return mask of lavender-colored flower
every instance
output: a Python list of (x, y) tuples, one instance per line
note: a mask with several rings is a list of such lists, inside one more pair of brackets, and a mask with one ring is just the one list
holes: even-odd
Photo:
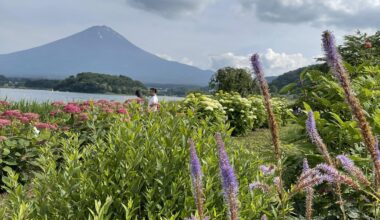
[(200, 220), (203, 220), (203, 196), (202, 179), (202, 175), (201, 166), (198, 158), (193, 140), (190, 139), (188, 142), (189, 142), (190, 148), (190, 165), (192, 182), (195, 201), (197, 207)]
[(326, 173), (334, 182), (343, 183), (353, 188), (358, 190), (359, 188), (358, 184), (351, 178), (345, 175), (340, 173), (338, 170), (333, 167), (328, 165), (329, 164), (321, 163), (323, 164), (318, 164), (316, 167), (316, 169), (318, 169)]
[(302, 190), (306, 189), (307, 190), (312, 188), (323, 183), (324, 182), (330, 182), (330, 183), (334, 182), (335, 178), (334, 180), (333, 176), (326, 174), (328, 175), (319, 175), (321, 174), (314, 176), (303, 180), (298, 182), (298, 183), (296, 186), (296, 191)]
[(372, 132), (372, 129), (369, 124), (366, 118), (365, 112), (359, 100), (355, 95), (352, 88), (348, 73), (343, 64), (340, 54), (339, 54), (335, 45), (335, 40), (333, 34), (326, 30), (323, 34), (323, 48), (325, 52), (327, 62), (330, 67), (332, 71), (336, 76), (344, 92), (345, 98), (350, 107), (351, 111), (358, 123), (363, 140), (367, 149), (371, 156), (372, 161), (375, 167), (375, 175), (378, 182), (380, 181), (380, 160), (378, 160), (379, 155), (375, 146), (375, 138)]
[(344, 169), (345, 170), (351, 175), (358, 179), (361, 183), (369, 187), (370, 183), (366, 178), (364, 174), (358, 167), (354, 165), (353, 161), (344, 155), (338, 155), (336, 158), (340, 161)]
[(311, 140), (318, 148), (318, 149), (324, 158), (325, 162), (329, 164), (329, 165), (333, 165), (333, 163), (330, 156), (327, 148), (325, 144), (320, 136), (316, 127), (316, 123), (314, 117), (314, 115), (312, 111), (311, 110), (308, 114), (308, 117), (306, 123), (306, 129), (309, 136)]
[(235, 176), (234, 171), (229, 161), (228, 156), (225, 150), (224, 143), (223, 141), (220, 133), (216, 133), (216, 140), (218, 148), (219, 158), (219, 164), (222, 180), (222, 184), (224, 192), (225, 199), (227, 203), (229, 210), (229, 215), (231, 220), (237, 220), (238, 218), (238, 201), (237, 197), (238, 191), (238, 183)]
[(262, 165), (260, 165), (260, 169), (263, 174), (267, 176), (270, 175), (272, 175), (273, 174), (275, 170), (273, 165), (268, 166)]
[(249, 185), (250, 190), (259, 189), (263, 191), (264, 193), (268, 193), (270, 191), (270, 187), (266, 184), (256, 181), (250, 184)]
[(309, 170), (309, 166), (308, 161), (306, 158), (304, 158), (303, 163), (303, 173), (307, 172)]
[(263, 216), (262, 214), (261, 220), (267, 220), (267, 216), (264, 214)]
[[(269, 88), (268, 84), (264, 76), (264, 73), (260, 59), (258, 54), (254, 54), (253, 56), (252, 54), (251, 61), (252, 67), (256, 76), (263, 98), (264, 104), (268, 117), (268, 122), (272, 137), (272, 142), (273, 142), (276, 160), (279, 161), (281, 160), (281, 151), (280, 144), (279, 131), (279, 127), (274, 113), (271, 104)], [(280, 174), (281, 172), (281, 166), (280, 168)]]

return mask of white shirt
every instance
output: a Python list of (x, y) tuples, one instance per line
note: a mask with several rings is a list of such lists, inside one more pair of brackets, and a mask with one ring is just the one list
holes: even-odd
[(158, 100), (157, 95), (153, 95), (149, 101), (149, 107), (151, 107), (158, 104)]

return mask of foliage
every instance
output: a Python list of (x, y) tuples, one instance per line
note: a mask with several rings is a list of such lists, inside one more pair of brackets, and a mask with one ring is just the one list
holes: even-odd
[[(119, 118), (124, 116), (113, 113), (102, 116), (101, 109), (90, 110), (89, 121), (83, 125), (82, 129), (72, 129), (53, 134), (48, 142), (36, 147), (38, 157), (33, 160), (36, 165), (32, 178), (25, 184), (20, 184), (18, 170), (7, 170), (3, 180), (7, 194), (0, 209), (1, 219), (8, 219), (17, 216), (32, 219), (42, 217), (46, 218), (105, 219), (181, 219), (194, 213), (193, 198), (188, 164), (189, 156), (187, 141), (190, 137), (197, 143), (196, 148), (201, 158), (204, 176), (206, 204), (204, 213), (214, 219), (223, 219), (226, 207), (223, 202), (221, 191), (218, 162), (214, 137), (215, 131), (222, 131), (225, 135), (226, 148), (241, 185), (238, 196), (241, 203), (241, 217), (247, 219), (252, 218), (256, 219), (263, 214), (263, 210), (270, 210), (271, 200), (263, 195), (253, 195), (248, 192), (248, 184), (253, 176), (258, 177), (258, 166), (262, 161), (245, 148), (232, 143), (228, 137), (229, 131), (221, 124), (214, 124), (204, 120), (198, 120), (191, 111), (184, 115), (176, 114), (179, 110), (175, 104), (164, 104), (160, 112), (149, 112), (141, 111), (135, 106), (127, 107), (131, 117), (127, 123)], [(110, 126), (101, 127), (109, 122)], [(18, 134), (23, 138), (24, 134)]]
[(211, 97), (211, 96), (198, 93), (192, 94), (194, 93), (189, 93), (186, 97), (182, 102), (182, 112), (187, 113), (189, 109), (190, 110), (194, 113), (197, 118), (202, 119), (206, 119), (213, 122), (224, 122), (226, 118), (225, 110), (224, 110), (222, 105), (216, 100)]
[(240, 95), (244, 97), (254, 93), (256, 90), (256, 86), (254, 81), (250, 73), (245, 69), (228, 67), (224, 67), (226, 68), (219, 69), (213, 76), (209, 84), (210, 88), (216, 91), (235, 92), (239, 93)]
[(380, 54), (380, 31), (378, 31), (372, 35), (358, 31), (355, 35), (348, 35), (344, 37), (344, 41), (343, 45), (339, 47), (339, 51), (346, 62), (353, 66), (359, 66), (363, 64), (368, 65), (380, 65), (380, 60), (379, 62)]
[(215, 94), (215, 99), (219, 101), (223, 107), (225, 111), (227, 116), (227, 120), (233, 129), (233, 135), (239, 135), (244, 134), (248, 131), (253, 129), (254, 124), (254, 120), (257, 118), (254, 114), (251, 103), (248, 99), (242, 97), (237, 93), (227, 93), (220, 91)]
[(121, 76), (114, 76), (105, 74), (91, 73), (80, 73), (75, 76), (72, 76), (62, 81), (54, 88), (55, 90), (76, 92), (97, 93), (105, 93), (128, 94), (132, 94), (138, 89), (144, 90), (146, 89), (142, 83), (138, 81), (135, 81), (128, 77), (120, 75)]
[[(241, 97), (238, 93), (231, 93), (220, 91), (213, 96), (200, 94), (201, 93), (189, 94), (182, 102), (182, 112), (186, 112), (190, 109), (200, 119), (207, 119), (214, 122), (227, 122), (232, 129), (233, 127), (233, 136), (242, 135), (251, 130), (264, 127), (268, 127), (267, 116), (261, 97), (257, 96), (250, 96), (246, 98)], [(272, 99), (275, 114), (276, 114), (280, 124), (285, 125), (289, 117), (288, 110), (288, 105), (285, 99), (276, 97)]]

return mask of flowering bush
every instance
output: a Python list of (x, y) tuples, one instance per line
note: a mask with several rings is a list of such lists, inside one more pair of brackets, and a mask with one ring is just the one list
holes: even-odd
[(251, 104), (248, 99), (242, 97), (237, 93), (226, 93), (221, 91), (215, 94), (215, 99), (219, 101), (227, 115), (227, 120), (233, 130), (233, 134), (236, 135), (244, 134), (253, 128), (254, 121), (257, 117), (255, 116), (253, 110), (252, 112)]
[(210, 120), (214, 122), (224, 122), (226, 118), (225, 113), (225, 111), (220, 103), (212, 97), (198, 93), (192, 93), (188, 95), (187, 95), (185, 99), (182, 101), (182, 111), (186, 112), (189, 110), (193, 111), (196, 117), (201, 118), (199, 119), (204, 119), (208, 118)]

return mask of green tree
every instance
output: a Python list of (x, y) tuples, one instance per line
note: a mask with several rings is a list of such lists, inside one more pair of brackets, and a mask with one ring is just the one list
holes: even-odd
[(353, 66), (357, 66), (362, 64), (369, 65), (380, 65), (380, 31), (378, 31), (373, 35), (369, 35), (366, 33), (362, 33), (359, 31), (354, 35), (348, 35), (344, 37), (344, 43), (339, 48), (339, 50), (345, 62), (346, 62)]
[(257, 91), (256, 84), (250, 73), (245, 69), (240, 68), (224, 67), (226, 68), (219, 69), (213, 76), (209, 84), (209, 87), (217, 91), (221, 90), (227, 92), (238, 92), (242, 96), (246, 96), (254, 93)]

